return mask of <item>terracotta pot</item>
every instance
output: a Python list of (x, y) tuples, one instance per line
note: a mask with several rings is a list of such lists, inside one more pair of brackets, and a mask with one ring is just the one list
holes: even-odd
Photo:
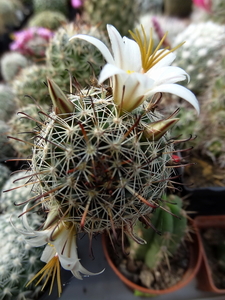
[(189, 266), (182, 278), (182, 280), (175, 285), (163, 290), (156, 290), (143, 287), (136, 284), (125, 277), (119, 270), (112, 260), (109, 254), (108, 247), (107, 247), (110, 243), (110, 242), (107, 236), (103, 235), (102, 240), (103, 246), (103, 250), (108, 263), (117, 276), (121, 279), (124, 284), (128, 286), (131, 290), (135, 291), (136, 290), (143, 293), (149, 294), (150, 296), (154, 296), (161, 295), (177, 291), (187, 285), (196, 275), (199, 269), (201, 262), (201, 257), (202, 259), (200, 248), (200, 243), (199, 239), (197, 235), (193, 234), (192, 236), (193, 240), (193, 243), (190, 243), (190, 257)]
[(198, 282), (198, 288), (205, 291), (210, 291), (215, 293), (224, 294), (225, 294), (225, 289), (220, 289), (216, 287), (213, 280), (212, 273), (208, 260), (202, 241), (201, 237), (200, 232), (201, 229), (212, 228), (221, 228), (225, 229), (225, 215), (218, 215), (216, 216), (199, 216), (195, 218), (194, 222), (197, 229), (197, 234), (199, 235), (200, 245), (202, 253), (202, 261), (198, 274), (197, 278)]

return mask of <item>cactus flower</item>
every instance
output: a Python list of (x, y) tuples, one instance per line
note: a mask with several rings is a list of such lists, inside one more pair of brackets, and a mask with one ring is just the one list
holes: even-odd
[(24, 208), (24, 213), (22, 218), (24, 229), (20, 229), (13, 226), (18, 232), (24, 235), (27, 243), (34, 247), (39, 247), (47, 244), (40, 259), (47, 264), (27, 283), (27, 286), (38, 277), (40, 277), (38, 283), (44, 278), (46, 278), (42, 288), (43, 289), (52, 275), (50, 290), (51, 293), (54, 281), (57, 279), (58, 291), (59, 297), (62, 291), (60, 275), (60, 264), (66, 270), (70, 270), (73, 275), (78, 279), (82, 279), (81, 273), (87, 276), (92, 275), (97, 275), (101, 273), (92, 273), (85, 269), (80, 263), (77, 252), (76, 237), (76, 229), (74, 223), (65, 222), (61, 220), (57, 222), (54, 221), (57, 215), (57, 210), (52, 210), (48, 215), (42, 231), (36, 231), (31, 228), (28, 223), (26, 211), (27, 209), (27, 204)]
[(134, 40), (121, 36), (114, 26), (107, 25), (108, 34), (110, 38), (113, 56), (104, 43), (93, 37), (86, 35), (78, 34), (69, 39), (79, 38), (91, 43), (97, 47), (107, 61), (100, 74), (99, 79), (99, 84), (103, 83), (106, 79), (111, 78), (114, 101), (118, 106), (119, 111), (131, 111), (139, 106), (146, 100), (158, 92), (165, 92), (174, 94), (190, 102), (199, 114), (199, 105), (197, 100), (193, 93), (186, 88), (175, 83), (189, 78), (188, 74), (182, 69), (178, 67), (170, 66), (177, 56), (173, 53), (178, 47), (169, 50), (160, 48), (166, 36), (165, 35), (154, 51), (153, 46), (152, 34), (148, 42), (143, 27), (142, 28), (143, 38), (137, 29), (135, 33), (130, 32)]

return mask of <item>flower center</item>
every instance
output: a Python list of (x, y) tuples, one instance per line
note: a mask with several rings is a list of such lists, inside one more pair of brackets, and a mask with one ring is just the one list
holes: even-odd
[(175, 47), (168, 51), (167, 51), (169, 47), (164, 48), (164, 49), (159, 52), (158, 51), (162, 45), (165, 39), (166, 39), (167, 33), (165, 33), (165, 34), (157, 46), (154, 51), (154, 47), (153, 32), (151, 27), (150, 32), (150, 37), (148, 42), (145, 31), (142, 25), (141, 24), (142, 35), (138, 29), (135, 29), (135, 32), (129, 31), (132, 37), (137, 43), (140, 49), (142, 62), (143, 73), (145, 73), (150, 69), (162, 59), (170, 53), (175, 51), (178, 48), (183, 45), (184, 42)]
[(131, 74), (135, 72), (136, 71), (127, 70), (126, 72), (129, 74)]
[(36, 284), (34, 285), (36, 286), (41, 282), (43, 278), (46, 278), (43, 285), (41, 290), (43, 290), (46, 285), (51, 277), (52, 277), (51, 282), (49, 293), (49, 295), (51, 294), (54, 282), (56, 276), (58, 288), (58, 294), (60, 298), (60, 296), (62, 292), (62, 288), (60, 274), (60, 267), (59, 258), (57, 254), (37, 273), (27, 284), (26, 287), (32, 283), (36, 278), (40, 276), (40, 277)]

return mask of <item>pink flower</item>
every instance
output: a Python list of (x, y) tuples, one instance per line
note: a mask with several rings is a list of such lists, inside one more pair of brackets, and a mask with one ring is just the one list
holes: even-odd
[(211, 11), (211, 0), (193, 0), (194, 5), (195, 5), (202, 8), (203, 9), (209, 12)]
[(71, 3), (72, 7), (77, 8), (79, 8), (84, 5), (83, 4), (82, 0), (71, 0)]
[(13, 35), (14, 40), (10, 45), (10, 50), (14, 51), (18, 51), (24, 55), (33, 56), (44, 56), (46, 46), (49, 40), (53, 35), (53, 32), (52, 32), (48, 29), (40, 27), (32, 27), (27, 29), (16, 32)]

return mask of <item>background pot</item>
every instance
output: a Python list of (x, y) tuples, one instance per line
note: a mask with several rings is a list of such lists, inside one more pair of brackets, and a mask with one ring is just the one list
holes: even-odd
[(197, 232), (196, 232), (199, 237), (201, 250), (202, 252), (202, 261), (198, 274), (197, 278), (198, 280), (198, 288), (204, 291), (210, 291), (215, 293), (224, 294), (225, 294), (225, 289), (220, 289), (215, 286), (214, 281), (212, 275), (212, 271), (209, 264), (205, 249), (204, 248), (200, 232), (202, 229), (213, 228), (221, 228), (225, 230), (225, 215), (218, 215), (216, 216), (199, 216), (195, 218), (195, 225), (197, 229)]
[(199, 269), (201, 262), (201, 256), (199, 236), (192, 234), (193, 242), (189, 243), (190, 249), (190, 259), (189, 266), (187, 270), (183, 276), (180, 282), (179, 282), (175, 285), (163, 290), (155, 290), (143, 287), (136, 284), (131, 281), (124, 276), (119, 270), (112, 260), (109, 253), (109, 248), (108, 250), (110, 243), (109, 238), (105, 235), (103, 235), (102, 241), (104, 254), (108, 262), (108, 263), (117, 276), (121, 279), (121, 281), (134, 291), (134, 290), (138, 290), (140, 292), (148, 294), (153, 296), (166, 294), (169, 293), (174, 292), (182, 288), (188, 284), (196, 275)]

